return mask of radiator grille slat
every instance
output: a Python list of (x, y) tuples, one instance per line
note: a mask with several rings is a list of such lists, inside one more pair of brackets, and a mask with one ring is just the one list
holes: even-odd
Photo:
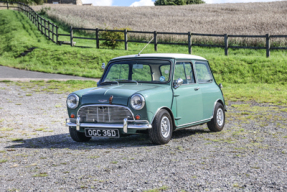
[(133, 116), (132, 114), (127, 108), (119, 106), (86, 106), (88, 107), (83, 107), (79, 109), (78, 113), (78, 117), (79, 115), (81, 119), (81, 122), (94, 123), (122, 123), (124, 118), (126, 118), (129, 120), (133, 120)]

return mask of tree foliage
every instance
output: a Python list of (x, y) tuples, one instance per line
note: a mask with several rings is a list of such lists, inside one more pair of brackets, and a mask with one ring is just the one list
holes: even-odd
[[(8, 0), (8, 2), (19, 2), (30, 5), (43, 5), (44, 1), (45, 0), (16, 0), (18, 1), (12, 0)], [(46, 0), (45, 1), (46, 3)]]
[(155, 3), (156, 7), (158, 5), (182, 5), (195, 4), (199, 4), (206, 3), (202, 0), (156, 0)]

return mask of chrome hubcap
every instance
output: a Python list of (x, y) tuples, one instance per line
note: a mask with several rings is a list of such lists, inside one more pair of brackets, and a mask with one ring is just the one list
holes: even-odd
[(164, 116), (161, 121), (161, 132), (163, 137), (166, 138), (170, 135), (170, 123), (169, 119), (165, 116)]
[(220, 107), (217, 111), (217, 115), (216, 120), (217, 118), (217, 124), (220, 126), (222, 126), (224, 122), (224, 114), (222, 109)]

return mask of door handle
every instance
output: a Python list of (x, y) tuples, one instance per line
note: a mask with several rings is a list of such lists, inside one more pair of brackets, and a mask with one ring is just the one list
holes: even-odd
[(195, 90), (196, 91), (197, 91), (201, 88), (198, 87), (193, 89)]

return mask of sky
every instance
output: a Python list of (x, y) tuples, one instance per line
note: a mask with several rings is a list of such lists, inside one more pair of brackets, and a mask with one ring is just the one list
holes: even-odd
[[(154, 1), (156, 0), (82, 0), (83, 3), (91, 3), (95, 6), (154, 6)], [(281, 1), (285, 1), (283, 0), (203, 0), (208, 4), (227, 3), (240, 3), (257, 2), (264, 2)]]

